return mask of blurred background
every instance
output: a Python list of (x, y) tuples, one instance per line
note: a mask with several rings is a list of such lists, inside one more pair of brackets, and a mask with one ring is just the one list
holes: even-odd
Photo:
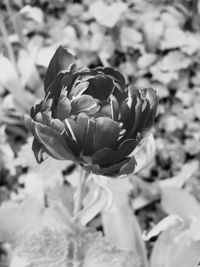
[[(40, 194), (40, 184), (39, 177), (43, 178), (46, 192), (52, 196), (59, 195), (71, 211), (73, 190), (68, 186), (68, 181), (77, 175), (75, 166), (69, 162), (59, 162), (49, 159), (41, 165), (37, 165), (31, 149), (32, 139), (29, 135), (21, 118), (22, 114), (29, 112), (31, 106), (39, 101), (43, 95), (43, 78), (50, 60), (58, 46), (62, 45), (77, 57), (79, 64), (93, 68), (97, 66), (111, 66), (121, 71), (126, 78), (127, 84), (133, 83), (136, 88), (152, 87), (158, 90), (159, 104), (154, 130), (157, 150), (154, 161), (136, 176), (141, 178), (137, 190), (133, 190), (134, 206), (143, 229), (147, 229), (157, 222), (164, 216), (160, 206), (157, 185), (166, 183), (185, 188), (194, 195), (196, 199), (200, 200), (200, 177), (199, 172), (200, 144), (200, 0), (149, 0), (144, 1), (138, 0), (79, 0), (75, 1), (59, 0), (0, 0), (0, 204), (9, 199), (22, 200), (27, 193), (34, 194)], [(172, 196), (172, 201), (176, 200), (176, 196)]]

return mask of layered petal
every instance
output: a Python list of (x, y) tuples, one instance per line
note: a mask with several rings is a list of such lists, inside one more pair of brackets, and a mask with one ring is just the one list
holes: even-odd
[(100, 100), (101, 101), (107, 100), (113, 91), (114, 87), (113, 80), (109, 77), (104, 75), (98, 74), (94, 76), (94, 78), (89, 79), (89, 85), (87, 89), (84, 93), (85, 94), (91, 95), (91, 96)]
[(68, 68), (71, 65), (75, 63), (75, 58), (65, 49), (61, 46), (56, 50), (56, 51), (49, 64), (46, 75), (45, 74), (44, 84), (45, 92), (54, 80), (59, 72), (63, 70)]
[(75, 159), (72, 152), (65, 141), (65, 140), (61, 134), (60, 136), (60, 133), (47, 126), (43, 125), (42, 125), (39, 123), (34, 123), (35, 134), (37, 139), (39, 143), (41, 143), (45, 151), (46, 152), (51, 156), (54, 158), (61, 160), (75, 160)]

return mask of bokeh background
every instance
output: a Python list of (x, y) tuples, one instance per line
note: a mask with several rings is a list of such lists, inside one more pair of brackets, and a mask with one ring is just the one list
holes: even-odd
[[(40, 181), (38, 177), (42, 177), (46, 193), (54, 197), (59, 195), (68, 208), (72, 209), (72, 197), (73, 191), (67, 181), (74, 181), (77, 174), (75, 166), (69, 162), (58, 162), (50, 159), (38, 166), (31, 150), (31, 138), (28, 133), (21, 118), (22, 114), (29, 112), (31, 106), (39, 101), (43, 94), (43, 78), (50, 60), (58, 46), (62, 45), (78, 58), (78, 65), (85, 65), (91, 68), (98, 66), (111, 66), (121, 71), (126, 78), (127, 84), (132, 83), (137, 88), (152, 87), (158, 90), (159, 104), (154, 130), (157, 151), (154, 161), (137, 175), (138, 189), (133, 191), (134, 206), (143, 229), (148, 229), (163, 217), (163, 212), (160, 208), (158, 184), (168, 183), (173, 186), (182, 185), (200, 201), (200, 179), (198, 162), (200, 157), (200, 1), (184, 0), (142, 0), (82, 0), (76, 1), (54, 0), (0, 0), (0, 154), (0, 203), (9, 199), (22, 200), (27, 193), (34, 194), (40, 194)], [(177, 200), (177, 195), (171, 195), (171, 202)]]

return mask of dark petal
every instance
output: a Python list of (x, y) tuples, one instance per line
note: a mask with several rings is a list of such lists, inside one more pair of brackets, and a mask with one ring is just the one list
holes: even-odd
[(110, 98), (111, 107), (112, 115), (112, 119), (114, 120), (118, 120), (119, 112), (119, 107), (116, 97), (113, 95), (111, 95)]
[(120, 170), (119, 175), (127, 175), (133, 173), (135, 169), (135, 167), (137, 164), (137, 163), (134, 157), (133, 157), (131, 158), (130, 158), (128, 162), (123, 165)]
[(64, 49), (61, 45), (56, 51), (51, 60), (48, 67), (46, 75), (44, 80), (44, 84), (45, 92), (47, 89), (54, 80), (59, 72), (63, 70), (68, 68), (71, 65), (75, 63), (75, 58), (65, 49)]
[(128, 92), (121, 92), (115, 85), (112, 95), (116, 97), (114, 98), (116, 98), (119, 105), (120, 107), (121, 105), (121, 103), (126, 99), (128, 94), (126, 93)]
[(71, 115), (77, 115), (82, 112), (86, 113), (88, 115), (92, 115), (98, 111), (100, 107), (99, 106), (94, 98), (88, 95), (83, 95), (81, 96), (76, 98), (72, 100), (71, 105)]
[(112, 77), (115, 81), (116, 82), (120, 85), (121, 88), (119, 89), (122, 89), (124, 91), (126, 86), (126, 82), (124, 77), (120, 72), (115, 70), (115, 69), (109, 67), (103, 68), (99, 67), (94, 70), (96, 70), (100, 71), (106, 75), (108, 75)]
[(101, 174), (100, 169), (101, 168), (97, 165), (83, 165), (82, 167), (87, 171), (85, 172), (91, 173), (91, 172), (98, 175)]
[(83, 113), (81, 113), (77, 116), (77, 120), (76, 121), (73, 119), (72, 118), (68, 118), (68, 121), (71, 127), (77, 141), (79, 145), (80, 151), (82, 148), (85, 137), (87, 129), (88, 121), (89, 119), (87, 115)]
[[(142, 134), (144, 130), (144, 127), (148, 121), (149, 117), (150, 107), (150, 105), (148, 101), (146, 101), (144, 102), (142, 107), (143, 111), (140, 111), (140, 115), (139, 113), (136, 119), (135, 124), (130, 134), (130, 137), (134, 138), (135, 137), (136, 139), (137, 134), (140, 133)], [(143, 108), (144, 105), (144, 110)]]
[(67, 75), (65, 72), (60, 72), (56, 77), (49, 87), (48, 88), (45, 95), (45, 101), (48, 101), (49, 99), (53, 99), (53, 100), (52, 104), (51, 109), (53, 113), (54, 114), (61, 94), (62, 88), (61, 82), (64, 76)]
[(60, 96), (58, 101), (58, 105), (57, 105), (55, 113), (55, 117), (61, 119), (59, 120), (63, 120), (65, 119), (69, 116), (71, 109), (71, 104), (68, 98), (63, 94), (61, 95)]
[(30, 131), (33, 136), (34, 134), (34, 126), (32, 118), (28, 115), (27, 114), (23, 114), (22, 117), (22, 118), (24, 121), (25, 125), (28, 130), (29, 131)]
[(41, 163), (43, 161), (43, 157), (44, 149), (41, 143), (35, 138), (34, 137), (32, 145), (32, 149), (34, 153), (36, 159), (38, 163)]
[(62, 134), (62, 135), (71, 151), (73, 152), (73, 156), (74, 154), (77, 158), (79, 156), (80, 152), (79, 146), (76, 140), (75, 140), (66, 133), (66, 132), (65, 130)]
[(119, 136), (120, 128), (118, 123), (109, 118), (105, 117), (100, 117), (96, 119), (95, 118), (95, 122), (96, 128), (95, 126), (94, 143), (94, 148), (95, 152), (102, 148), (107, 147), (114, 149), (116, 148), (117, 142)]
[(114, 85), (112, 79), (103, 75), (99, 74), (97, 74), (94, 78), (87, 80), (89, 81), (89, 85), (87, 90), (83, 93), (86, 94), (91, 95), (91, 96), (100, 100), (101, 101), (107, 100), (111, 94), (114, 88)]
[(94, 138), (96, 127), (94, 126), (96, 126), (94, 121), (90, 119), (89, 119), (87, 123), (87, 127), (84, 140), (83, 143), (82, 150), (82, 154), (85, 156), (92, 156), (94, 152)]
[(126, 100), (122, 103), (121, 110), (121, 117), (120, 121), (124, 122), (123, 123), (123, 128), (126, 130), (124, 135), (122, 139), (120, 140), (122, 141), (128, 138), (131, 138), (136, 139), (137, 135), (136, 129), (137, 131), (138, 127), (138, 123), (139, 125), (141, 118), (142, 120), (141, 114), (142, 116), (142, 105), (144, 101), (141, 97), (138, 90), (131, 90), (133, 91), (129, 91), (129, 95), (128, 100)]
[(102, 105), (100, 109), (94, 114), (94, 118), (103, 117), (110, 117), (108, 118), (112, 119), (112, 112), (111, 105), (110, 103), (106, 101), (107, 102), (104, 102), (100, 105)]
[(54, 130), (61, 134), (64, 130), (65, 128), (63, 122), (62, 122), (58, 119), (52, 119), (49, 126)]
[(54, 130), (47, 126), (39, 124), (40, 123), (34, 123), (35, 129), (35, 133), (36, 137), (38, 140), (43, 146), (45, 150), (48, 154), (54, 158), (61, 160), (71, 160), (73, 159), (73, 155), (66, 142), (65, 143), (65, 139), (55, 130)]
[(33, 119), (37, 122), (42, 123), (43, 121), (42, 122), (43, 118), (42, 120), (42, 114), (43, 113), (39, 112), (35, 115), (35, 119)]
[(50, 126), (50, 125), (52, 118), (52, 114), (51, 110), (47, 110), (43, 112), (42, 113), (42, 121), (43, 123), (41, 124), (44, 124), (48, 126)]
[(151, 128), (153, 123), (155, 119), (158, 103), (158, 96), (156, 90), (155, 90), (151, 88), (144, 89), (146, 92), (146, 99), (149, 101), (150, 105), (150, 110), (148, 120), (146, 124), (145, 125), (145, 131), (147, 131)]
[(133, 139), (127, 139), (121, 144), (120, 145), (117, 151), (113, 150), (109, 148), (105, 148), (101, 149), (94, 154), (93, 158), (93, 162), (94, 164), (98, 164), (101, 167), (106, 167), (111, 165), (116, 164), (122, 161), (123, 160), (134, 150), (138, 143), (138, 141)]
[(125, 159), (125, 160), (117, 164), (115, 164), (111, 166), (105, 168), (101, 168), (100, 171), (101, 174), (107, 176), (111, 177), (116, 176), (116, 179), (120, 174), (120, 170), (122, 166), (128, 162), (128, 159)]
[(142, 110), (137, 110), (137, 116), (135, 119), (135, 124), (131, 131), (130, 135), (128, 135), (132, 138), (135, 138), (139, 132), (140, 133), (143, 135), (145, 135), (148, 130), (152, 127), (153, 122), (155, 118), (157, 108), (158, 100), (157, 95), (156, 97), (156, 92), (154, 89), (150, 88), (146, 89), (145, 89), (138, 91), (140, 92), (140, 96), (139, 97), (142, 102)]
[(88, 88), (89, 82), (87, 81), (82, 81), (84, 82), (80, 82), (73, 86), (73, 87), (70, 92), (68, 96), (70, 100), (71, 99), (74, 97), (82, 95), (83, 92)]
[(53, 99), (49, 98), (51, 99), (45, 100), (47, 101), (44, 100), (42, 104), (42, 109), (41, 107), (42, 112), (48, 110), (50, 110), (53, 102)]
[(35, 115), (39, 112), (41, 112), (43, 104), (43, 101), (42, 101), (38, 104), (37, 104), (33, 107), (31, 107), (31, 109), (30, 114), (33, 119), (35, 119)]
[[(68, 93), (69, 96), (69, 92), (70, 93), (73, 86), (78, 77), (78, 73), (75, 73), (75, 71), (76, 65), (72, 65), (69, 69), (70, 70), (65, 71), (65, 75), (62, 79), (61, 83), (61, 87), (66, 89)], [(64, 72), (63, 70), (62, 72)]]

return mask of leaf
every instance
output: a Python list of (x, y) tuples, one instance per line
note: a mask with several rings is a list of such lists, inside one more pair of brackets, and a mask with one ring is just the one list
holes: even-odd
[(18, 97), (19, 97), (19, 95), (22, 91), (22, 87), (20, 81), (19, 76), (17, 72), (14, 67), (8, 59), (1, 54), (0, 55), (0, 70), (1, 68), (0, 77), (0, 83), (7, 89), (12, 93)]
[(186, 33), (184, 31), (177, 27), (169, 27), (165, 30), (163, 40), (161, 40), (161, 42), (160, 46), (162, 50), (171, 49), (180, 48), (186, 44), (187, 40)]
[(144, 26), (143, 30), (144, 32), (144, 38), (147, 49), (147, 51), (151, 52), (155, 52), (156, 50), (159, 46), (160, 41), (162, 36), (164, 32), (164, 26), (162, 22), (163, 21), (151, 20), (147, 22), (149, 23), (145, 23)]
[(6, 206), (2, 207), (0, 211), (0, 233), (4, 234), (9, 233), (12, 238), (4, 239), (6, 241), (13, 241), (10, 266), (37, 267), (47, 267), (51, 266), (68, 267), (76, 267), (77, 265), (85, 267), (98, 267), (102, 266), (111, 267), (139, 267), (140, 263), (138, 257), (133, 252), (123, 251), (117, 248), (101, 234), (90, 228), (86, 228), (71, 220), (67, 211), (61, 203), (52, 203), (46, 208), (32, 199), (28, 199), (22, 204), (10, 203)]
[(176, 176), (163, 180), (159, 182), (160, 186), (164, 188), (167, 187), (173, 187), (180, 188), (184, 186), (188, 181), (198, 170), (199, 166), (199, 162), (197, 160), (193, 160), (188, 162), (183, 165), (180, 171)]
[(124, 49), (130, 48), (137, 48), (140, 43), (142, 42), (142, 34), (137, 30), (133, 28), (128, 26), (125, 26), (121, 28), (120, 36), (121, 44)]
[(141, 230), (138, 222), (136, 217), (133, 213), (128, 202), (128, 195), (132, 188), (130, 181), (126, 178), (122, 179), (116, 179), (110, 180), (107, 177), (107, 190), (109, 189), (111, 191), (112, 197), (111, 203), (108, 207), (103, 209), (102, 214), (102, 222), (104, 231), (106, 235), (112, 242), (116, 246), (121, 249), (129, 251), (133, 251), (140, 259), (141, 263), (141, 267), (147, 266), (146, 252), (143, 241), (141, 237)]
[(68, 231), (71, 226), (70, 217), (68, 212), (61, 202), (54, 202), (50, 204), (48, 208), (45, 208), (44, 204), (32, 197), (26, 199), (22, 204), (17, 203), (12, 201), (4, 202), (0, 209), (0, 242), (7, 242), (15, 246), (21, 242), (26, 236), (44, 227), (49, 227), (56, 230), (64, 230)]
[[(192, 234), (192, 230), (193, 226), (189, 224), (189, 226), (182, 221), (177, 221), (163, 232), (158, 238), (152, 252), (151, 259), (151, 267), (173, 267), (177, 266), (186, 267), (197, 267), (200, 260), (199, 249), (200, 251), (200, 241), (193, 238)], [(196, 228), (199, 236), (199, 226)], [(199, 225), (199, 220), (197, 224)]]
[(172, 187), (166, 187), (161, 189), (161, 204), (163, 208), (167, 214), (174, 214), (178, 215), (182, 218), (187, 221), (189, 221), (193, 218), (198, 219), (200, 219), (200, 205), (194, 197), (184, 189), (180, 189)]
[(35, 49), (32, 48), (31, 51), (23, 50), (21, 49), (19, 52), (18, 58), (18, 62), (17, 63), (21, 78), (21, 83), (23, 87), (27, 86), (33, 90), (34, 91), (35, 91), (39, 90), (37, 89), (42, 87), (42, 83), (37, 69), (36, 68), (35, 62), (37, 53), (37, 48)]
[[(171, 251), (171, 248), (174, 240), (177, 235), (183, 228), (183, 223), (177, 220), (175, 224), (171, 226), (160, 235), (153, 248), (153, 250), (151, 254), (150, 263), (150, 267), (169, 267), (169, 260)], [(179, 267), (183, 267), (181, 266), (176, 266)]]
[(113, 3), (110, 5), (106, 5), (104, 1), (96, 1), (90, 5), (89, 12), (97, 21), (100, 24), (106, 27), (113, 28), (117, 23), (120, 19), (122, 14), (127, 10), (127, 4), (120, 2)]

